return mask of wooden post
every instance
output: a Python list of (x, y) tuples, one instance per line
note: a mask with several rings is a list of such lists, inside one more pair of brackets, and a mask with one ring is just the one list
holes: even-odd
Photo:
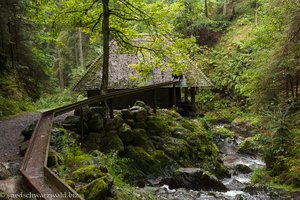
[(186, 87), (184, 88), (185, 102), (188, 102), (188, 87)]
[(156, 95), (156, 91), (154, 88), (153, 93), (153, 110), (155, 114), (157, 111), (157, 106)]
[(191, 103), (193, 107), (195, 104), (195, 96), (196, 94), (195, 87), (191, 87)]
[(176, 89), (175, 84), (173, 84), (172, 97), (172, 102), (173, 106), (176, 106)]
[(112, 99), (109, 99), (109, 103), (108, 101), (109, 107), (110, 117), (111, 119), (114, 118), (113, 107), (113, 103)]
[(81, 143), (83, 143), (83, 139), (84, 125), (84, 121), (83, 110), (81, 106), (80, 109), (80, 129)]

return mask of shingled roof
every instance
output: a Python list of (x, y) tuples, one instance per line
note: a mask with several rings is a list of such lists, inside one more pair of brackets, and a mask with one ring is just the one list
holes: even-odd
[[(137, 79), (132, 79), (132, 77), (138, 77), (138, 73), (129, 65), (136, 64), (140, 61), (136, 55), (127, 53), (121, 53), (117, 50), (118, 48), (117, 42), (113, 41), (110, 44), (110, 55), (109, 72), (109, 76), (108, 89), (125, 89), (132, 88), (140, 86), (170, 81), (173, 79), (172, 73), (172, 69), (168, 68), (163, 71), (159, 68), (153, 69), (151, 74), (147, 80), (142, 82)], [(73, 88), (74, 91), (100, 90), (101, 86), (102, 74), (102, 53), (90, 64), (85, 74), (78, 81)], [(189, 87), (205, 87), (212, 86), (211, 82), (204, 74), (201, 70), (197, 68), (191, 60), (188, 60), (188, 70), (184, 73)]]

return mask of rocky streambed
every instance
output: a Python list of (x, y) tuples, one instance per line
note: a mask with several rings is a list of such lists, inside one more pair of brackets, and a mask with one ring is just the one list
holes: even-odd
[[(265, 164), (259, 155), (253, 154), (240, 153), (239, 148), (242, 142), (245, 138), (238, 134), (225, 138), (214, 138), (220, 150), (220, 156), (224, 163), (224, 165), (230, 169), (230, 176), (219, 180), (226, 188), (221, 187), (206, 187), (211, 184), (219, 184), (217, 181), (214, 183), (204, 179), (198, 180), (202, 184), (201, 191), (190, 187), (191, 184), (197, 185), (197, 181), (191, 182), (190, 177), (193, 177), (198, 169), (192, 168), (179, 169), (179, 171), (189, 172), (183, 176), (181, 181), (183, 181), (181, 187), (174, 188), (174, 186), (166, 184), (154, 185), (149, 184), (143, 189), (152, 193), (156, 199), (161, 200), (221, 200), (270, 200), (293, 199), (298, 199), (297, 195), (294, 195), (279, 189), (262, 187), (257, 185), (250, 185), (251, 177), (254, 170), (264, 167)], [(224, 124), (214, 125), (214, 129), (220, 129), (224, 128)]]

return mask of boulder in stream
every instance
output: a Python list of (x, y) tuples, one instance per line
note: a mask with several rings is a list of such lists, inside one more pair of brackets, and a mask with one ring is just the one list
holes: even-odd
[(167, 178), (162, 182), (165, 184), (169, 185), (171, 189), (178, 188), (183, 188), (195, 190), (206, 190), (223, 191), (227, 191), (227, 189), (225, 185), (214, 176), (208, 174), (203, 170), (199, 168), (179, 168), (173, 175), (171, 178)]

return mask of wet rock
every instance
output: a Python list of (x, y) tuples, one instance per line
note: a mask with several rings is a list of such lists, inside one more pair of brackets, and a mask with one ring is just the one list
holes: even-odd
[(122, 109), (121, 111), (122, 115), (122, 118), (125, 119), (133, 119), (133, 114), (130, 110), (126, 109)]
[(93, 180), (92, 182), (81, 188), (80, 188), (78, 192), (83, 195), (86, 200), (104, 200), (109, 193), (110, 190), (113, 184), (113, 178), (110, 176), (109, 175)]
[(231, 130), (242, 135), (247, 136), (251, 136), (252, 131), (255, 129), (255, 125), (254, 127), (251, 123), (251, 121), (247, 121), (239, 122), (233, 121), (231, 125)]
[(34, 122), (24, 129), (21, 133), (25, 138), (25, 140), (29, 140), (30, 139), (32, 135), (34, 130), (37, 123), (37, 121)]
[(147, 118), (147, 110), (145, 108), (138, 106), (134, 106), (130, 109), (133, 114), (134, 118), (134, 120), (138, 122), (142, 122), (146, 120)]
[(208, 174), (199, 168), (180, 168), (175, 172), (171, 178), (166, 178), (163, 182), (168, 185), (173, 189), (174, 188), (183, 188), (195, 190), (208, 190), (223, 191), (227, 191), (227, 189), (224, 184), (215, 177)]
[(226, 185), (226, 189), (227, 188), (230, 190), (240, 190), (245, 188), (246, 186), (247, 185), (243, 183), (234, 178), (230, 179), (225, 185)]
[(80, 117), (78, 116), (67, 116), (64, 121), (62, 125), (65, 129), (77, 132), (79, 130), (80, 122)]
[(121, 139), (124, 142), (122, 143), (128, 144), (133, 141), (134, 136), (133, 133), (132, 129), (131, 128), (128, 124), (124, 123), (123, 123), (121, 127), (118, 129), (119, 135)]
[(104, 125), (104, 121), (103, 117), (99, 114), (94, 114), (89, 121), (88, 124), (89, 129), (94, 132), (101, 132), (102, 128), (103, 130)]
[(11, 175), (10, 171), (9, 171), (3, 163), (0, 163), (0, 180), (4, 180), (9, 178)]
[(115, 130), (119, 128), (120, 128), (123, 123), (123, 119), (121, 117), (117, 116), (116, 116), (112, 119), (106, 119), (105, 124), (105, 129), (108, 130)]
[(252, 172), (252, 169), (246, 165), (241, 164), (237, 164), (234, 168), (234, 169), (236, 173), (247, 174)]
[(23, 157), (25, 154), (29, 144), (29, 140), (23, 142), (19, 145), (20, 155)]

